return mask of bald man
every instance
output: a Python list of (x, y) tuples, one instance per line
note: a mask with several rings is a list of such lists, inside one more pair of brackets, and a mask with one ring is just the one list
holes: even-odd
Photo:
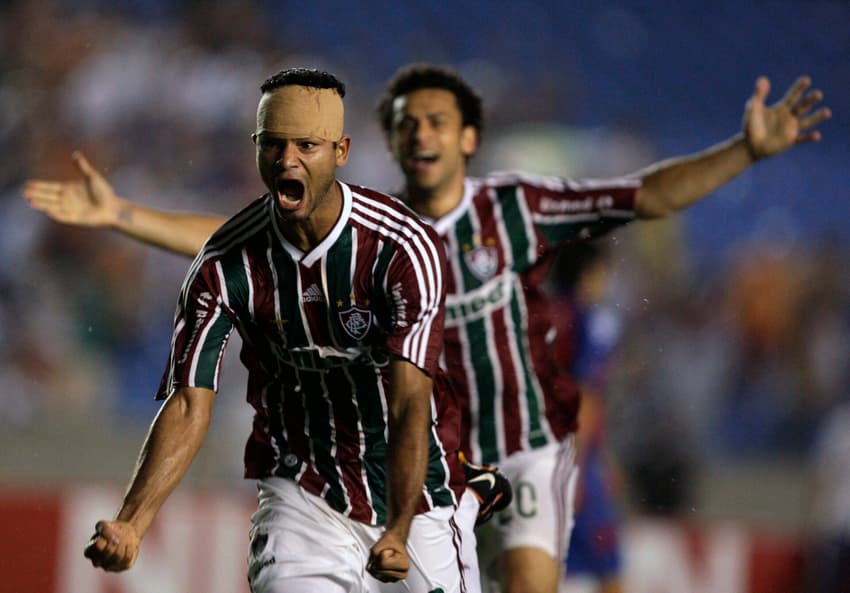
[(453, 517), (464, 491), (464, 476), (458, 460), (459, 414), (438, 365), (444, 319), (444, 251), (435, 232), (398, 201), (378, 192), (337, 181), (336, 172), (348, 159), (350, 138), (344, 134), (343, 84), (327, 72), (289, 68), (263, 82), (254, 136), (258, 171), (269, 191), (226, 222), (207, 242), (191, 267), (179, 297), (170, 359), (157, 396), (165, 402), (150, 429), (126, 495), (114, 521), (100, 521), (84, 553), (95, 566), (111, 571), (123, 571), (134, 564), (142, 539), (160, 506), (185, 474), (205, 435), (217, 389), (220, 364), (229, 334), (236, 328), (243, 341), (242, 358), (249, 370), (247, 399), (256, 412), (245, 455), (245, 477), (258, 480), (259, 506), (252, 519), (248, 577), (253, 593), (434, 592), (466, 592), (461, 566), (476, 560), (460, 557), (460, 539)]

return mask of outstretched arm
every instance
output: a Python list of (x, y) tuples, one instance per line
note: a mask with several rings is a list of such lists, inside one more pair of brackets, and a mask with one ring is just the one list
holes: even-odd
[(64, 224), (97, 228), (111, 228), (148, 244), (191, 257), (197, 255), (206, 240), (224, 221), (224, 217), (194, 213), (168, 212), (144, 207), (117, 196), (108, 182), (87, 160), (81, 153), (75, 152), (71, 157), (83, 180), (62, 182), (39, 180), (30, 180), (26, 184), (22, 193), (33, 208), (45, 212), (51, 219)]
[(388, 402), (387, 491), (387, 522), (385, 532), (372, 548), (367, 568), (372, 575), (385, 583), (404, 579), (409, 568), (406, 546), (410, 525), (422, 494), (427, 468), (432, 380), (417, 367), (404, 360), (398, 359), (391, 362)]
[(164, 403), (153, 423), (141, 451), (132, 480), (115, 520), (98, 522), (95, 532), (83, 553), (96, 566), (108, 571), (120, 571), (128, 569), (134, 564), (139, 551), (140, 542), (158, 510), (187, 471), (205, 436), (209, 423), (215, 393), (206, 389), (184, 387), (172, 394)]
[(801, 76), (789, 89), (783, 99), (771, 106), (764, 105), (771, 86), (768, 79), (761, 76), (756, 82), (754, 92), (746, 104), (741, 132), (729, 139), (697, 154), (661, 161), (635, 174), (643, 179), (636, 196), (636, 210), (639, 217), (646, 218), (661, 217), (689, 206), (717, 189), (745, 170), (759, 159), (779, 154), (799, 144), (820, 139), (820, 133), (813, 127), (832, 116), (828, 107), (812, 110), (824, 98), (820, 90), (807, 91), (811, 84), (809, 77)]

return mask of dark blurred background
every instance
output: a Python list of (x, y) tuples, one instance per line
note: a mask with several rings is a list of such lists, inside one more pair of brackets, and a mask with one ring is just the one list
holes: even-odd
[[(691, 210), (663, 222), (635, 224), (611, 237), (611, 281), (602, 303), (620, 337), (606, 390), (607, 441), (623, 472), (623, 502), (630, 517), (660, 516), (707, 525), (722, 521), (781, 534), (802, 554), (824, 535), (847, 540), (850, 516), (850, 231), (850, 2), (841, 1), (666, 2), (381, 2), (287, 2), (130, 0), (27, 1), (0, 1), (0, 412), (0, 489), (48, 492), (95, 484), (122, 488), (156, 406), (152, 400), (168, 351), (174, 302), (189, 261), (147, 248), (112, 233), (62, 227), (29, 209), (19, 192), (26, 178), (67, 179), (75, 176), (69, 153), (81, 148), (123, 195), (157, 207), (231, 214), (262, 192), (250, 140), (260, 81), (281, 68), (297, 65), (330, 69), (348, 84), (346, 130), (353, 138), (352, 158), (340, 178), (392, 192), (402, 185), (375, 121), (374, 106), (385, 82), (401, 65), (418, 60), (454, 66), (484, 95), (487, 119), (482, 149), (472, 162), (473, 174), (507, 168), (569, 176), (614, 176), (632, 172), (658, 159), (701, 149), (736, 132), (757, 75), (770, 77), (774, 103), (799, 74), (809, 74), (835, 113), (821, 128), (824, 140), (758, 165)], [(213, 429), (190, 478), (197, 487), (246, 489), (238, 480), (249, 418), (235, 346), (231, 345)]]

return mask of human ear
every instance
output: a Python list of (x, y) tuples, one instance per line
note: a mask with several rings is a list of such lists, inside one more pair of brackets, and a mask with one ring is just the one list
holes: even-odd
[(462, 154), (466, 157), (472, 157), (477, 150), (478, 144), (478, 130), (472, 125), (463, 126), (462, 132), (461, 130), (460, 145)]

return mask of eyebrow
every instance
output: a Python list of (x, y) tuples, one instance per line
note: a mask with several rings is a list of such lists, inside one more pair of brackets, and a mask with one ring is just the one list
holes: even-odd
[(256, 136), (258, 140), (266, 140), (289, 141), (295, 142), (308, 141), (315, 143), (326, 142), (333, 142), (335, 141), (316, 136), (305, 136), (291, 137), (263, 131), (257, 134)]
[[(437, 111), (426, 113), (422, 117), (426, 118), (431, 119), (439, 117), (450, 117), (450, 111), (440, 110), (442, 111)], [(411, 119), (418, 119), (418, 118), (406, 111), (401, 113), (401, 120), (408, 118)]]

